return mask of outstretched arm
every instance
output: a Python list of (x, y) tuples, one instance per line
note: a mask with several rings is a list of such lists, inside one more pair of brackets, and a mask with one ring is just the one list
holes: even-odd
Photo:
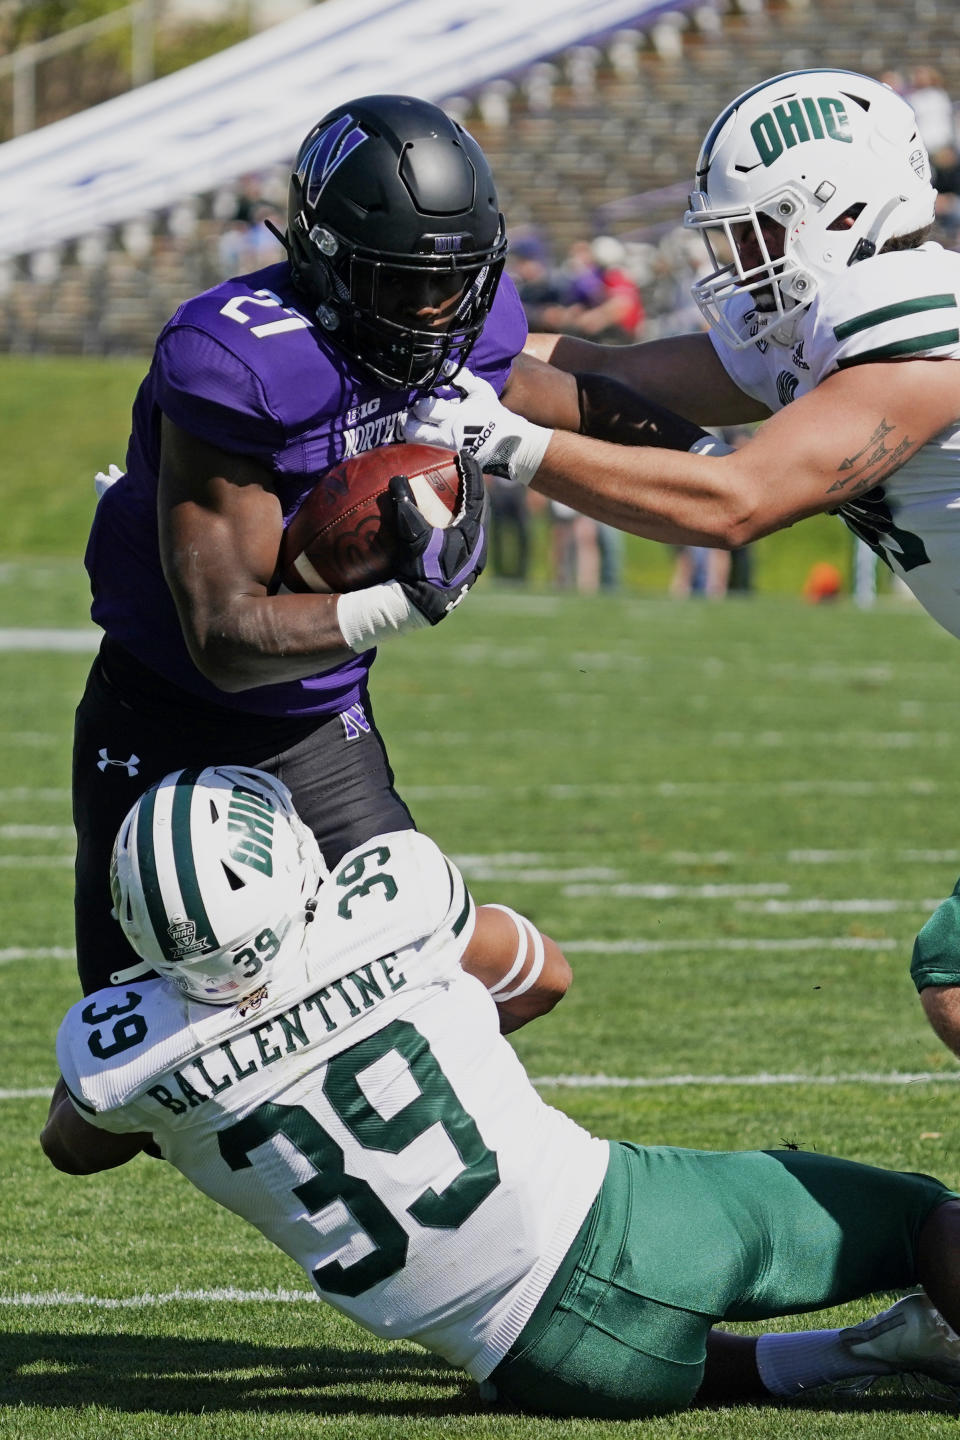
[(546, 429), (510, 413), (482, 381), (463, 380), (467, 394), (460, 403), (435, 399), (417, 404), (404, 432), (422, 443), (457, 444), (469, 430), (478, 463), (618, 528), (662, 542), (736, 548), (818, 512), (834, 510), (883, 482), (960, 414), (960, 365), (953, 360), (917, 360), (860, 365), (833, 373), (816, 389), (773, 416), (737, 451), (723, 456), (709, 453), (710, 441), (697, 442), (698, 453), (614, 445), (557, 429)]
[[(540, 426), (569, 431), (618, 444), (687, 450), (705, 433), (699, 425), (652, 398), (647, 391), (641, 394), (624, 381), (602, 371), (578, 370), (570, 375), (523, 354), (515, 362), (502, 397), (508, 409)], [(603, 347), (595, 347), (599, 362)]]
[(859, 365), (830, 375), (819, 387), (770, 418), (737, 452), (724, 456), (626, 449), (555, 431), (532, 483), (534, 488), (623, 529), (660, 541), (736, 548), (816, 513), (833, 510), (876, 487), (907, 462), (924, 443), (960, 416), (960, 365), (946, 359)]
[(498, 1006), (501, 1033), (509, 1033), (550, 1010), (563, 997), (572, 980), (571, 967), (554, 941), (540, 932), (526, 919), (507, 907), (487, 905), (478, 908), (475, 928), (461, 961), (464, 970), (481, 980)]
[[(627, 346), (602, 345), (573, 336), (540, 334), (529, 335), (524, 353), (526, 358), (547, 363), (558, 372), (574, 374), (593, 373), (616, 379), (647, 399), (705, 427), (730, 426), (749, 423), (769, 416), (769, 409), (740, 390), (725, 371), (706, 332), (700, 332)], [(511, 408), (529, 413), (506, 398)], [(558, 423), (528, 415), (540, 423)]]

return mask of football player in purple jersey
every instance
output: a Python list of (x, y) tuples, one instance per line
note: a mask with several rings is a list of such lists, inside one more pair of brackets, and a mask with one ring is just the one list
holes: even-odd
[(171, 769), (232, 762), (265, 768), (287, 783), (330, 864), (369, 836), (415, 825), (399, 794), (370, 706), (367, 684), (377, 645), (386, 638), (441, 620), (471, 588), (486, 559), (482, 471), (463, 447), (464, 512), (447, 531), (431, 531), (401, 482), (393, 481), (404, 552), (395, 581), (340, 595), (279, 593), (275, 572), (282, 528), (320, 476), (344, 459), (401, 439), (408, 410), (466, 365), (533, 422), (565, 425), (602, 438), (617, 438), (619, 393), (605, 406), (585, 382), (576, 398), (557, 369), (522, 354), (528, 327), (513, 282), (502, 274), (508, 240), (489, 165), (474, 139), (435, 105), (402, 95), (357, 98), (330, 111), (304, 138), (291, 175), (284, 261), (222, 283), (184, 302), (164, 328), (134, 404), (125, 473), (103, 490), (85, 555), (93, 592), (92, 617), (106, 632), (77, 713), (73, 769), (74, 818), (78, 839), (75, 901), (78, 968), (87, 993), (119, 975), (131, 960), (104, 883), (114, 834), (136, 796)]
[(134, 405), (125, 473), (103, 492), (85, 555), (93, 592), (92, 615), (105, 634), (76, 716), (73, 780), (77, 836), (76, 915), (78, 967), (85, 992), (107, 983), (133, 959), (114, 917), (105, 879), (113, 837), (124, 813), (143, 790), (173, 767), (223, 761), (263, 766), (288, 784), (330, 863), (371, 835), (414, 826), (394, 779), (370, 706), (366, 681), (381, 640), (441, 619), (473, 584), (485, 560), (483, 481), (478, 466), (463, 458), (465, 501), (458, 522), (436, 537), (396, 481), (399, 530), (407, 543), (396, 581), (343, 595), (277, 593), (275, 570), (283, 525), (320, 475), (345, 458), (398, 439), (407, 406), (466, 360), (500, 393), (527, 335), (523, 312), (511, 282), (500, 282), (507, 241), (489, 165), (473, 138), (435, 106), (407, 96), (373, 96), (334, 108), (303, 140), (290, 182), (285, 261), (223, 283), (184, 302), (162, 331)]

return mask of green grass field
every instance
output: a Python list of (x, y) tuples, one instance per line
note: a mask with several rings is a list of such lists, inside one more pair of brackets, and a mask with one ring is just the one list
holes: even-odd
[[(934, 1174), (960, 1187), (960, 1069), (927, 1029), (907, 972), (913, 934), (960, 873), (960, 775), (953, 755), (960, 684), (956, 644), (911, 604), (885, 598), (873, 611), (807, 606), (785, 594), (705, 605), (636, 594), (577, 599), (484, 585), (449, 622), (381, 654), (373, 696), (402, 790), (423, 827), (459, 862), (477, 899), (513, 903), (566, 946), (576, 984), (556, 1012), (516, 1037), (517, 1048), (548, 1099), (603, 1135), (711, 1148), (792, 1145)], [(81, 517), (86, 491), (72, 532), (47, 560), (14, 557), (42, 550), (25, 495), (7, 508), (14, 536), (0, 574), (0, 836), (0, 962), (9, 1035), (0, 1052), (0, 1434), (13, 1440), (285, 1440), (308, 1436), (568, 1440), (642, 1433), (654, 1440), (764, 1440), (773, 1436), (929, 1440), (955, 1433), (956, 1418), (891, 1394), (794, 1409), (698, 1410), (638, 1426), (544, 1422), (484, 1409), (458, 1374), (411, 1346), (381, 1344), (307, 1297), (303, 1274), (240, 1221), (216, 1208), (161, 1163), (144, 1158), (98, 1177), (71, 1180), (48, 1167), (36, 1142), (55, 1075), (53, 1036), (74, 997), (68, 739), (87, 664)], [(82, 648), (9, 648), (21, 627), (68, 627)], [(819, 1319), (847, 1323), (877, 1307), (864, 1303)]]

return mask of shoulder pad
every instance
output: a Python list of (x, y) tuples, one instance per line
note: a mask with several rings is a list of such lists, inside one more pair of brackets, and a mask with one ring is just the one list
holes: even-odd
[(473, 929), (474, 906), (458, 868), (445, 857), (433, 841), (421, 833), (411, 830), (388, 833), (346, 854), (322, 889), (316, 921), (324, 926), (326, 946), (335, 954), (354, 959), (361, 950), (376, 954), (424, 944), (435, 936), (464, 947)]
[(879, 255), (849, 268), (818, 296), (814, 304), (812, 343), (806, 357), (816, 356), (822, 374), (861, 363), (957, 353), (960, 342), (960, 258), (933, 244), (919, 249)]

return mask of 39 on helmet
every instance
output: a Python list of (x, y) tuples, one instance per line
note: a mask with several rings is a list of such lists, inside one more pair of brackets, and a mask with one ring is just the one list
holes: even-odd
[(220, 766), (174, 771), (146, 792), (126, 816), (115, 842), (109, 871), (114, 910), (126, 937), (143, 962), (112, 977), (115, 984), (155, 970), (190, 997), (213, 1004), (230, 1004), (266, 983), (279, 958), (300, 945), (307, 922), (309, 906), (326, 872), (315, 837), (295, 812), (289, 790), (272, 776), (253, 768)]
[(465, 129), (432, 104), (409, 96), (379, 95), (357, 99), (333, 109), (308, 134), (300, 147), (289, 187), (286, 245), (297, 287), (305, 294), (320, 325), (340, 348), (389, 386), (430, 389), (449, 360), (457, 368), (464, 363), (491, 308), (508, 246), (492, 175), (482, 150)]
[(762, 336), (791, 344), (798, 314), (830, 278), (881, 251), (889, 241), (922, 231), (933, 221), (936, 193), (931, 184), (929, 160), (911, 107), (888, 86), (853, 71), (814, 69), (786, 73), (757, 85), (734, 100), (715, 120), (702, 146), (684, 225), (703, 234), (712, 268), (691, 289), (708, 323), (734, 348), (745, 348)]

